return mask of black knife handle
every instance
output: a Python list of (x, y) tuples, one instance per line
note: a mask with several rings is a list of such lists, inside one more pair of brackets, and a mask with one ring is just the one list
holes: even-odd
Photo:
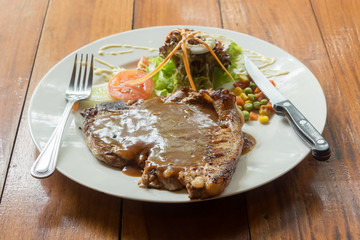
[(287, 100), (274, 104), (274, 109), (277, 114), (281, 115), (285, 115), (291, 124), (298, 134), (310, 147), (312, 151), (312, 156), (317, 160), (324, 161), (330, 158), (331, 152), (330, 147), (328, 143), (314, 127), (301, 113), (289, 100)]

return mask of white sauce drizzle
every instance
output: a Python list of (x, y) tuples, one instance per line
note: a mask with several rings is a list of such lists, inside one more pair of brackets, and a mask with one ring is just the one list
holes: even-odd
[(99, 49), (102, 50), (104, 50), (110, 48), (122, 47), (124, 45), (120, 44), (108, 44), (103, 46)]
[[(124, 54), (133, 53), (135, 49), (146, 50), (150, 52), (153, 52), (159, 50), (157, 49), (144, 46), (135, 46), (128, 44), (108, 44), (99, 48), (98, 53), (100, 56), (109, 55), (119, 55)], [(94, 74), (97, 75), (101, 75), (103, 76), (105, 81), (109, 81), (114, 76), (121, 71), (122, 71), (126, 70), (124, 69), (126, 68), (116, 67), (109, 63), (101, 59), (95, 57), (94, 60), (99, 63), (108, 67), (109, 69), (105, 68), (101, 68), (94, 66)], [(127, 50), (113, 51), (105, 51), (113, 48), (127, 48)]]
[(119, 55), (124, 54), (131, 53), (134, 51), (132, 50), (126, 50), (124, 51), (111, 52), (108, 54), (113, 55)]
[(115, 68), (114, 66), (109, 63), (106, 62), (102, 60), (95, 57), (94, 56), (94, 60), (102, 64), (107, 66), (112, 69)]
[[(113, 55), (117, 55), (121, 54), (132, 53), (134, 49), (137, 49), (146, 50), (150, 52), (158, 51), (157, 50), (157, 49), (144, 46), (135, 46), (128, 44), (108, 44), (101, 47), (100, 48), (98, 52), (99, 55), (103, 56), (104, 54)], [(126, 48), (130, 48), (133, 50), (116, 51), (112, 51), (107, 53), (103, 50), (106, 50), (112, 48), (123, 48), (122, 47)]]
[(116, 67), (105, 61), (97, 58), (95, 56), (94, 60), (110, 68), (111, 69), (101, 68), (94, 66), (94, 74), (97, 75), (103, 75), (105, 81), (108, 81), (119, 72), (125, 70), (125, 69), (126, 68)]
[[(261, 69), (270, 65), (274, 64), (276, 60), (275, 58), (268, 57), (256, 52), (250, 50), (244, 49), (243, 48), (243, 52), (247, 54), (245, 55), (248, 56), (253, 62), (257, 62), (262, 63), (262, 65), (258, 65), (258, 68)], [(244, 62), (241, 63), (244, 64)], [(243, 61), (243, 58), (242, 59)]]
[(250, 50), (246, 49), (242, 49), (242, 53), (239, 58), (238, 62), (239, 66), (238, 72), (241, 77), (242, 78), (247, 80), (248, 79), (248, 75), (245, 68), (244, 63), (244, 55), (245, 55), (251, 59), (258, 67), (263, 74), (268, 78), (278, 76), (285, 75), (289, 73), (288, 71), (280, 71), (280, 70), (265, 68), (275, 63), (276, 59), (271, 57), (265, 56), (257, 52)]
[(157, 49), (148, 47), (138, 46), (133, 46), (134, 49), (139, 49), (146, 50), (152, 52), (157, 51)]

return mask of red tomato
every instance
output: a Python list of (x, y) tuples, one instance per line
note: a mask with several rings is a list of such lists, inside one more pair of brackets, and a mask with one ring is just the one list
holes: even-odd
[(149, 63), (146, 57), (142, 56), (138, 63), (137, 69), (139, 70), (146, 71), (146, 69), (149, 65)]
[(111, 97), (120, 100), (133, 100), (144, 99), (148, 98), (151, 94), (153, 90), (153, 80), (150, 78), (139, 84), (128, 84), (125, 82), (132, 80), (138, 79), (147, 75), (146, 71), (136, 70), (126, 70), (121, 72), (120, 72), (111, 79), (108, 85), (108, 91)]

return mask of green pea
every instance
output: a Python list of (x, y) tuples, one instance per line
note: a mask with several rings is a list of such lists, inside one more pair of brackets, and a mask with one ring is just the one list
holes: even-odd
[(268, 102), (268, 100), (266, 99), (262, 99), (260, 102), (261, 105), (266, 105)]
[(255, 94), (248, 94), (248, 98), (253, 102), (257, 100)]
[(251, 89), (255, 89), (257, 87), (255, 83), (251, 81), (249, 84), (249, 86)]
[(255, 101), (253, 104), (254, 109), (258, 110), (259, 108), (260, 110), (261, 103), (259, 101)]
[(245, 121), (249, 120), (249, 112), (247, 111), (242, 111), (244, 116)]
[(251, 103), (245, 103), (244, 105), (244, 109), (248, 111), (249, 111), (253, 110), (253, 104)]
[(246, 87), (248, 88), (245, 88), (243, 92), (247, 94), (249, 94), (253, 93), (252, 89), (250, 87)]

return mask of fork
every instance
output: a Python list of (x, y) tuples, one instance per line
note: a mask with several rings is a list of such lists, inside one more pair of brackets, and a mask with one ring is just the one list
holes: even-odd
[[(85, 99), (89, 97), (91, 93), (92, 84), (93, 76), (93, 55), (91, 55), (90, 66), (90, 70), (87, 78), (88, 60), (88, 54), (86, 54), (85, 65), (83, 62), (83, 54), (81, 54), (78, 74), (77, 71), (77, 55), (76, 53), (73, 70), (71, 77), (70, 83), (67, 89), (65, 94), (65, 98), (67, 102), (65, 109), (53, 133), (33, 165), (31, 169), (31, 175), (36, 178), (45, 178), (50, 176), (55, 171), (57, 160), (58, 153), (61, 145), (61, 141), (65, 126), (69, 115), (73, 106), (77, 101)], [(82, 73), (82, 69), (84, 69), (84, 73)]]

